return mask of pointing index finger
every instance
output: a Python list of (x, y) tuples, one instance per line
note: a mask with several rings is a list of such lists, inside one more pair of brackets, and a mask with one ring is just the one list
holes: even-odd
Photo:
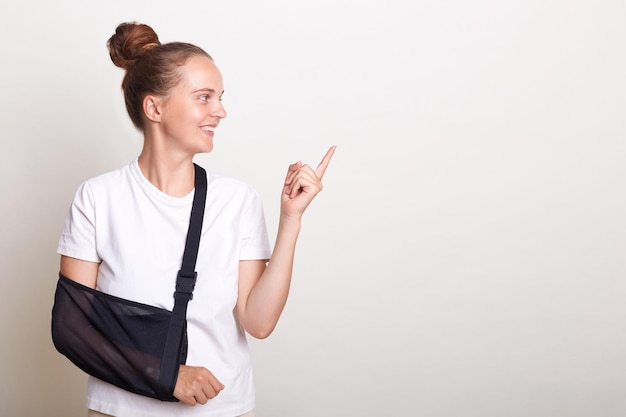
[(326, 170), (335, 151), (336, 147), (336, 145), (332, 145), (329, 149), (318, 166), (315, 171), (316, 175), (321, 179), (323, 176)]

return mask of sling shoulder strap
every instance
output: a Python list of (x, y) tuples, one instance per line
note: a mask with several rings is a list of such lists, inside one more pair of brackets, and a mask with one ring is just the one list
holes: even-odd
[(206, 171), (198, 165), (194, 164), (195, 172), (195, 189), (189, 225), (181, 268), (178, 273), (174, 295), (175, 302), (173, 314), (185, 317), (188, 302), (193, 298), (193, 292), (197, 276), (195, 268), (198, 253), (206, 201), (207, 187), (207, 180)]
[(174, 306), (163, 355), (159, 375), (159, 385), (163, 396), (172, 395), (176, 382), (181, 361), (181, 354), (182, 342), (186, 326), (186, 314), (188, 302), (192, 299), (197, 275), (195, 268), (198, 252), (204, 214), (207, 190), (207, 180), (206, 171), (194, 163), (195, 173), (195, 190), (187, 236), (181, 268), (178, 273), (174, 295)]

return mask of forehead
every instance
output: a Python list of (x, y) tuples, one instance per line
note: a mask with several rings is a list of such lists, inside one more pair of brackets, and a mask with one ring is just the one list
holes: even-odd
[(201, 89), (210, 89), (220, 93), (223, 91), (223, 81), (220, 71), (212, 60), (203, 56), (194, 56), (187, 61), (180, 69), (181, 75), (180, 86), (186, 89), (196, 90)]

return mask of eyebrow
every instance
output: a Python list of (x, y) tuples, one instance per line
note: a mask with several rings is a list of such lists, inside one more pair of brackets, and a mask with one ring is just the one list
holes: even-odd
[[(211, 88), (199, 88), (201, 89), (194, 90), (192, 93), (207, 92), (212, 93), (216, 93), (216, 90), (215, 90)], [(222, 91), (222, 93), (220, 95), (224, 94), (224, 91)]]

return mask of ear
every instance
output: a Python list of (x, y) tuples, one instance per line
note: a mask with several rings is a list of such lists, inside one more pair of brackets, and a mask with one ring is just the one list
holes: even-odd
[(157, 96), (151, 95), (147, 95), (143, 101), (143, 110), (147, 120), (157, 123), (160, 123), (161, 119), (163, 100)]

